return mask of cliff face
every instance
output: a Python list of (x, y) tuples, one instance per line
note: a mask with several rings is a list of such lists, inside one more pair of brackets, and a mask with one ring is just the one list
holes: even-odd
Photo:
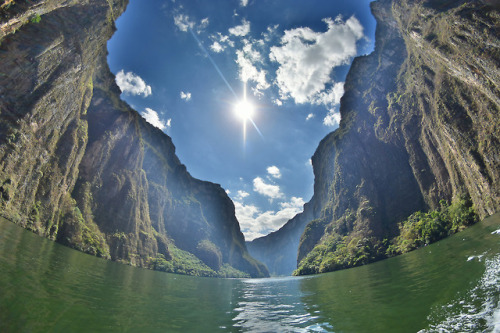
[(5, 2), (0, 11), (0, 204), (2, 215), (37, 233), (86, 252), (130, 264), (189, 274), (219, 276), (267, 276), (267, 269), (248, 254), (234, 211), (234, 205), (220, 186), (192, 178), (177, 158), (170, 138), (146, 122), (119, 97), (120, 92), (106, 63), (106, 44), (114, 30), (114, 21), (125, 9), (127, 1), (82, 0), (42, 0), (30, 2)]
[[(484, 1), (379, 1), (372, 3), (372, 11), (377, 20), (376, 45), (373, 54), (355, 59), (348, 75), (340, 108), (342, 120), (339, 128), (323, 139), (312, 159), (315, 177), (315, 194), (301, 216), (297, 216), (276, 233), (254, 241), (249, 247), (254, 255), (271, 267), (280, 261), (280, 244), (293, 244), (298, 258), (299, 274), (316, 273), (359, 265), (385, 257), (389, 239), (398, 235), (398, 223), (414, 212), (439, 209), (441, 200), (452, 202), (469, 197), (478, 215), (484, 217), (497, 212), (500, 206), (500, 144), (500, 112), (499, 30), (500, 22), (498, 9)], [(282, 266), (282, 273), (291, 273), (292, 266)]]
[[(282, 228), (263, 237), (257, 238), (250, 242), (247, 242), (247, 247), (252, 256), (265, 264), (272, 276), (282, 276), (291, 275), (293, 271), (297, 268), (297, 250), (299, 246), (301, 236), (305, 227), (314, 217), (319, 215), (320, 210), (314, 211), (315, 203), (319, 195), (314, 195), (310, 202), (305, 205), (304, 212), (297, 215), (285, 224)], [(315, 206), (320, 208), (320, 205)]]

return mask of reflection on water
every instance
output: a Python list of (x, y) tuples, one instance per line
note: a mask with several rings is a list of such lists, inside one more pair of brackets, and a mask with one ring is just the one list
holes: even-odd
[(94, 332), (364, 332), (426, 332), (444, 331), (500, 332), (500, 214), (461, 233), (412, 253), (362, 267), (306, 278), (236, 279), (196, 278), (139, 269), (103, 260), (75, 251), (39, 237), (9, 222), (0, 220), (0, 332), (45, 332), (49, 331)]
[(239, 290), (239, 300), (233, 312), (237, 315), (234, 318), (234, 327), (240, 328), (244, 331), (261, 332), (326, 332), (331, 331), (332, 327), (327, 323), (321, 323), (317, 322), (319, 317), (311, 314), (304, 307), (302, 300), (303, 294), (300, 289), (302, 278), (289, 278), (254, 279), (244, 280), (241, 290)]
[(125, 332), (206, 331), (207, 327), (230, 327), (231, 321), (227, 314), (231, 312), (234, 280), (204, 279), (168, 274), (135, 268), (93, 257), (65, 247), (37, 236), (8, 222), (0, 221), (0, 332), (46, 332), (50, 331), (73, 332)]

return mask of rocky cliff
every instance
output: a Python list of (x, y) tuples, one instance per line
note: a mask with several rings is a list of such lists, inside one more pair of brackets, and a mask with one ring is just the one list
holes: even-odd
[(187, 274), (215, 276), (267, 276), (267, 269), (248, 254), (234, 211), (234, 205), (220, 186), (192, 178), (177, 158), (170, 138), (149, 124), (119, 98), (120, 92), (106, 63), (106, 44), (114, 30), (114, 21), (125, 9), (127, 0), (64, 0), (16, 1), (3, 1), (0, 11), (0, 207), (2, 215), (41, 235), (89, 253), (134, 265)]
[[(499, 88), (500, 76), (500, 17), (497, 5), (490, 1), (396, 1), (380, 0), (372, 3), (372, 11), (377, 20), (376, 45), (373, 54), (355, 59), (347, 77), (340, 109), (342, 119), (339, 128), (322, 140), (312, 159), (315, 177), (314, 196), (301, 213), (275, 233), (253, 241), (249, 246), (252, 254), (267, 264), (273, 273), (289, 274), (298, 266), (297, 274), (318, 273), (365, 264), (388, 256), (405, 240), (401, 240), (411, 223), (414, 231), (429, 220), (429, 233), (445, 215), (450, 217), (449, 230), (438, 230), (442, 235), (461, 228), (454, 220), (467, 219), (475, 213), (482, 218), (498, 211), (500, 207), (500, 92)], [(284, 248), (289, 255), (297, 255), (297, 262), (283, 261)], [(434, 211), (428, 216), (410, 214), (418, 211)], [(433, 238), (424, 236), (421, 244)], [(401, 223), (410, 216), (408, 224)]]

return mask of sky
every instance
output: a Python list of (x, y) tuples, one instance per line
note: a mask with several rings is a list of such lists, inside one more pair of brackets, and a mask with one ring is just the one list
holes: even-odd
[(354, 56), (368, 54), (373, 50), (375, 23), (367, 0), (233, 0), (130, 0), (127, 10), (117, 21), (117, 31), (108, 44), (108, 63), (122, 92), (121, 98), (128, 103), (150, 123), (172, 137), (179, 158), (193, 177), (220, 184), (234, 202), (238, 220), (247, 241), (275, 231), (303, 209), (303, 204), (312, 198), (314, 177), (310, 159), (322, 138), (337, 128), (340, 120), (339, 105), (347, 72)]

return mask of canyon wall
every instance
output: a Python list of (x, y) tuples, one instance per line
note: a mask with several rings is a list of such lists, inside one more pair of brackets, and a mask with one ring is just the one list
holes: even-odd
[[(499, 69), (500, 55), (500, 18), (498, 6), (489, 1), (396, 1), (380, 0), (370, 4), (377, 22), (375, 51), (369, 55), (355, 58), (346, 79), (340, 110), (342, 119), (339, 128), (322, 139), (312, 159), (315, 177), (314, 196), (301, 213), (278, 231), (248, 244), (251, 253), (266, 264), (274, 275), (290, 274), (298, 266), (297, 274), (310, 274), (360, 265), (386, 257), (390, 239), (400, 234), (399, 223), (414, 212), (440, 209), (444, 202), (470, 202), (479, 217), (483, 218), (498, 211), (500, 206), (500, 73)], [(286, 256), (296, 256), (297, 262), (282, 259)]]
[(126, 9), (127, 0), (42, 0), (26, 2), (4, 1), (0, 11), (0, 211), (3, 216), (41, 235), (88, 253), (133, 265), (186, 274), (210, 276), (268, 276), (267, 268), (249, 255), (234, 210), (234, 205), (220, 186), (192, 178), (175, 155), (175, 148), (169, 136), (148, 123), (134, 110), (120, 99), (120, 91), (107, 65), (107, 43), (115, 29), (114, 20)]

